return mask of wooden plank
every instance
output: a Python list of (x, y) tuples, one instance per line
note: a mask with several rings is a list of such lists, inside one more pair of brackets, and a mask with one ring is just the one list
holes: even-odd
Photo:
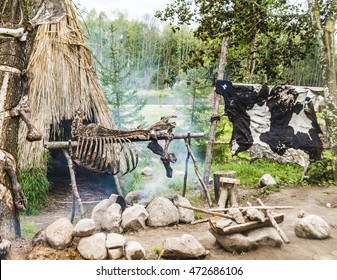
[(225, 183), (232, 184), (240, 185), (240, 180), (238, 179), (231, 178), (221, 177), (220, 180), (221, 183)]
[[(269, 218), (267, 218), (265, 222), (255, 221), (250, 221), (243, 224), (239, 224), (231, 226), (226, 227), (222, 229), (220, 229), (216, 227), (216, 222), (221, 218), (215, 217), (211, 217), (209, 223), (212, 230), (218, 234), (223, 235), (231, 234), (236, 233), (241, 233), (246, 231), (263, 227), (271, 226), (272, 224)], [(283, 222), (284, 218), (284, 214), (280, 213), (273, 216), (273, 219), (278, 223), (279, 223)]]

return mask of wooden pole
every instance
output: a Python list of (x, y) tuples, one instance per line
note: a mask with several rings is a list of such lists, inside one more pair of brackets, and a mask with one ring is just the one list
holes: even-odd
[(212, 207), (212, 203), (209, 192), (207, 186), (202, 179), (202, 177), (198, 168), (197, 162), (189, 145), (187, 139), (184, 139), (186, 147), (193, 161), (194, 165), (194, 169), (196, 174), (203, 189), (206, 195), (207, 200), (210, 207)]
[[(240, 210), (254, 209), (263, 210), (277, 210), (290, 209), (294, 209), (294, 207), (292, 206), (250, 206), (248, 207), (235, 207), (238, 208)], [(232, 208), (216, 208), (212, 209), (209, 209), (209, 211), (213, 211), (217, 212), (226, 211), (230, 210)]]
[(214, 216), (217, 216), (225, 218), (233, 219), (232, 215), (225, 214), (216, 212), (212, 212), (204, 209), (198, 208), (196, 207), (183, 205), (176, 202), (174, 202), (174, 205), (177, 207), (185, 208), (191, 210), (197, 211), (200, 212)]
[[(278, 225), (273, 216), (270, 212), (269, 210), (263, 210), (266, 214), (274, 228), (276, 229), (278, 233), (286, 244), (290, 243), (289, 239), (287, 237), (280, 227)], [(264, 207), (266, 207), (265, 206), (261, 199), (258, 198), (257, 200), (260, 205)]]
[[(187, 184), (188, 170), (188, 166), (190, 155), (189, 151), (187, 151), (187, 154), (185, 162), (185, 169), (184, 180), (183, 191), (182, 196), (185, 197), (186, 193)], [(191, 146), (191, 139), (190, 137), (186, 138), (188, 139), (188, 145)], [(190, 136), (190, 133), (188, 133), (188, 136)]]
[(62, 151), (67, 161), (70, 175), (71, 181), (72, 192), (73, 198), (73, 203), (71, 217), (71, 222), (73, 223), (75, 215), (75, 208), (76, 210), (75, 204), (75, 200), (77, 200), (79, 207), (79, 211), (81, 219), (84, 215), (84, 210), (82, 202), (77, 188), (76, 179), (73, 162), (67, 150), (63, 149)]
[[(69, 145), (69, 142), (65, 141), (59, 141), (57, 142), (46, 142), (44, 143), (44, 147), (47, 149), (67, 149)], [(173, 137), (173, 139), (178, 139), (197, 138), (201, 138), (205, 136), (205, 133), (186, 133), (184, 134), (175, 134)], [(143, 142), (150, 141), (153, 139), (128, 139), (132, 142)], [(77, 147), (78, 144), (77, 141), (72, 141), (71, 144), (72, 147)], [(168, 138), (169, 137), (161, 136), (156, 140), (167, 140)]]
[[(214, 144), (215, 136), (217, 121), (219, 119), (218, 114), (219, 110), (220, 98), (222, 96), (218, 95), (214, 90), (213, 99), (213, 108), (209, 136), (209, 140), (208, 140), (206, 153), (203, 180), (206, 185), (210, 184), (209, 183), (210, 171), (212, 158), (213, 156), (213, 148)], [(228, 42), (228, 38), (224, 37), (222, 43), (220, 60), (217, 79), (221, 81), (224, 77), (224, 72), (226, 61)]]

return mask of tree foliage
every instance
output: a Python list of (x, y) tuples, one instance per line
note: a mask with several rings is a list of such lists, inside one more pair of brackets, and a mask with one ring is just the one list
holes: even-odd
[(165, 10), (157, 12), (156, 17), (168, 21), (177, 29), (183, 24), (196, 24), (195, 36), (206, 42), (213, 44), (213, 48), (206, 53), (207, 57), (217, 62), (220, 51), (220, 43), (223, 37), (228, 37), (230, 41), (230, 46), (228, 60), (228, 66), (232, 80), (241, 81), (267, 83), (281, 83), (286, 82), (285, 77), (286, 70), (296, 62), (303, 59), (310, 53), (314, 51), (315, 42), (312, 37), (312, 28), (308, 21), (308, 14), (303, 12), (299, 6), (293, 6), (282, 0), (253, 0), (237, 1), (227, 0), (223, 1), (213, 0), (190, 0), (186, 1), (177, 0), (167, 6)]

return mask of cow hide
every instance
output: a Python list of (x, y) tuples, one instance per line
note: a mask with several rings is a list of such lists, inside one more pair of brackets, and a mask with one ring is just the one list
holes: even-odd
[(253, 160), (264, 157), (273, 159), (281, 163), (294, 162), (306, 168), (309, 164), (309, 160), (317, 160), (321, 158), (322, 150), (322, 143), (319, 136), (322, 132), (318, 124), (312, 100), (312, 94), (309, 89), (301, 88), (294, 88), (286, 86), (277, 86), (271, 89), (267, 86), (263, 85), (254, 88), (240, 87), (236, 87), (229, 81), (218, 80), (215, 86), (215, 92), (223, 96), (225, 105), (225, 113), (233, 125), (233, 129), (231, 143), (231, 149), (232, 155), (236, 155), (242, 151), (249, 151)]

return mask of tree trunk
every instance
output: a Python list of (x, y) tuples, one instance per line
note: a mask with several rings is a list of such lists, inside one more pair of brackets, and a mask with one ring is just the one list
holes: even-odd
[(334, 179), (337, 183), (337, 96), (336, 75), (336, 71), (334, 57), (335, 52), (334, 37), (334, 33), (337, 17), (337, 2), (334, 0), (330, 0), (328, 7), (329, 11), (323, 11), (327, 15), (323, 22), (320, 16), (320, 9), (322, 9), (318, 3), (318, 0), (308, 0), (312, 23), (316, 30), (316, 35), (321, 52), (321, 56), (323, 65), (323, 79), (325, 87), (324, 92), (324, 97), (326, 105), (326, 122), (330, 140), (330, 145), (332, 160)]
[[(209, 139), (207, 145), (206, 155), (205, 160), (203, 180), (206, 185), (210, 184), (209, 183), (210, 172), (212, 159), (213, 155), (213, 149), (215, 137), (217, 123), (219, 110), (220, 100), (221, 96), (214, 92), (213, 97), (213, 108), (209, 135)], [(221, 53), (218, 72), (218, 76), (217, 79), (221, 81), (224, 77), (224, 71), (226, 62), (228, 42), (228, 38), (224, 37), (222, 42)]]
[[(22, 89), (21, 72), (26, 68), (28, 53), (28, 43), (19, 41), (19, 39), (9, 36), (0, 35), (0, 151), (7, 151), (2, 153), (4, 155), (0, 160), (0, 237), (11, 240), (20, 235), (20, 227), (16, 209), (14, 202), (13, 184), (10, 180), (7, 168), (8, 162), (12, 159), (5, 156), (7, 152), (17, 160), (19, 117), (10, 117), (10, 110), (18, 104), (22, 95)], [(17, 0), (9, 1), (0, 0), (0, 9), (2, 12), (0, 22), (0, 27), (5, 28), (16, 29), (24, 26), (25, 21), (28, 17), (28, 9), (33, 11), (33, 7), (37, 7), (37, 1), (31, 1), (30, 5), (25, 7), (22, 1)], [(13, 166), (15, 172), (15, 161)]]

